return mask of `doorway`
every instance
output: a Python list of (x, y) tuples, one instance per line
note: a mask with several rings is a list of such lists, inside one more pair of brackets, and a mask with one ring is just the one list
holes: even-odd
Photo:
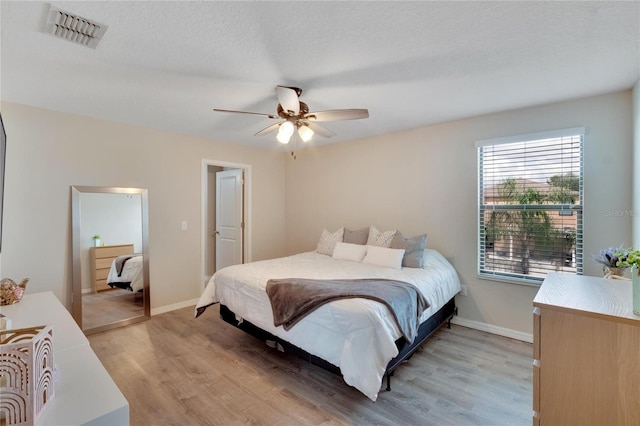
[(250, 208), (251, 180), (251, 169), (249, 165), (204, 159), (202, 163), (202, 177), (201, 182), (202, 192), (201, 199), (202, 211), (201, 215), (202, 245), (202, 278), (204, 287), (217, 269), (234, 264), (250, 262), (251, 256), (250, 250), (251, 232)]

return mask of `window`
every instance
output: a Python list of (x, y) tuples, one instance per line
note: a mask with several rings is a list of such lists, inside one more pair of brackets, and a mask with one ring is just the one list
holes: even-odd
[(582, 274), (583, 260), (582, 210), (583, 200), (583, 146), (584, 128), (575, 128), (535, 134), (480, 141), (476, 142), (479, 164), (479, 208), (478, 212), (479, 224), (478, 273), (481, 277), (507, 280), (525, 283), (539, 284), (549, 272), (555, 271)]

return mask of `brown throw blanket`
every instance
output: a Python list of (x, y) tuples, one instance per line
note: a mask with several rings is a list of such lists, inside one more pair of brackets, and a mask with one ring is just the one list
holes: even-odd
[(410, 343), (415, 339), (419, 325), (420, 315), (430, 306), (419, 289), (409, 283), (401, 281), (381, 279), (345, 279), (323, 280), (295, 278), (272, 279), (267, 282), (266, 291), (269, 297), (273, 312), (275, 326), (283, 325), (284, 330), (288, 330), (304, 317), (324, 304), (335, 300), (347, 298), (363, 298), (373, 300), (385, 304), (391, 312), (405, 339)]
[(116, 268), (117, 276), (120, 277), (125, 264), (128, 260), (135, 256), (135, 254), (130, 254), (126, 255), (122, 255), (118, 256), (115, 260), (115, 264)]

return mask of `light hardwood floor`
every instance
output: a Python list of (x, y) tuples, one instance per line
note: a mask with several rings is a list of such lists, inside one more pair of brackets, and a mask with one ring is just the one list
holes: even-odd
[(141, 293), (133, 293), (132, 291), (116, 288), (116, 289), (100, 292), (96, 294), (91, 293), (83, 294), (82, 299), (82, 322), (84, 330), (100, 326), (109, 323), (137, 316), (144, 315), (143, 297)]
[(218, 306), (213, 306), (197, 319), (193, 319), (193, 308), (186, 308), (152, 317), (149, 321), (90, 336), (90, 344), (129, 402), (131, 425), (351, 425), (530, 425), (532, 417), (532, 345), (455, 325), (450, 329), (442, 328), (431, 337), (413, 357), (398, 368), (391, 380), (392, 392), (381, 391), (375, 403), (344, 383), (342, 378), (288, 354), (281, 353), (219, 319)]

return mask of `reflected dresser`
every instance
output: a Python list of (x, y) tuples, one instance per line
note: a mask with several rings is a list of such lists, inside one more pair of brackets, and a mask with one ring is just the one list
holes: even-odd
[(107, 278), (113, 261), (120, 255), (133, 254), (134, 250), (133, 244), (127, 244), (123, 245), (101, 246), (90, 248), (91, 275), (92, 289), (93, 293), (112, 289), (107, 283)]

